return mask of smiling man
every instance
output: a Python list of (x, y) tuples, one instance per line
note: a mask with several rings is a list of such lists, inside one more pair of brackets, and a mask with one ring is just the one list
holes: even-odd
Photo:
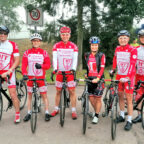
[(62, 41), (59, 42), (54, 45), (53, 50), (53, 63), (54, 73), (55, 71), (57, 75), (56, 78), (56, 89), (55, 106), (55, 110), (50, 114), (53, 116), (57, 115), (59, 111), (59, 105), (61, 92), (62, 88), (62, 84), (63, 78), (61, 74), (59, 74), (63, 71), (67, 73), (71, 73), (68, 75), (66, 75), (67, 81), (68, 90), (70, 95), (70, 99), (72, 108), (72, 119), (77, 119), (76, 106), (76, 102), (75, 85), (76, 85), (74, 81), (74, 75), (73, 75), (76, 70), (78, 58), (78, 49), (76, 45), (70, 41), (69, 40), (71, 36), (71, 29), (68, 27), (62, 27), (60, 30), (60, 36)]
[[(113, 73), (116, 69), (117, 67), (117, 72), (116, 79), (119, 80), (120, 80), (120, 82), (118, 86), (119, 101), (120, 111), (120, 115), (117, 120), (118, 124), (120, 122), (124, 122), (125, 120), (125, 111), (124, 113), (125, 106), (124, 97), (126, 97), (127, 101), (127, 105), (128, 117), (127, 122), (124, 128), (124, 129), (128, 131), (129, 130), (132, 128), (132, 122), (133, 106), (132, 102), (133, 98), (134, 82), (134, 79), (136, 71), (136, 70), (137, 50), (128, 44), (128, 43), (130, 39), (130, 35), (128, 31), (126, 30), (121, 30), (118, 34), (118, 41), (120, 46), (119, 46), (116, 48), (113, 60), (113, 69), (112, 71)], [(128, 81), (130, 81), (130, 86), (128, 82)]]
[(11, 41), (7, 40), (9, 32), (9, 29), (5, 26), (0, 26), (0, 74), (2, 78), (6, 78), (8, 74), (9, 76), (10, 74), (10, 84), (8, 84), (8, 87), (9, 93), (12, 99), (16, 114), (15, 113), (15, 118), (14, 122), (17, 123), (21, 122), (20, 121), (19, 102), (16, 91), (16, 84), (15, 73), (15, 69), (19, 64), (20, 59), (18, 47), (17, 47), (16, 43)]

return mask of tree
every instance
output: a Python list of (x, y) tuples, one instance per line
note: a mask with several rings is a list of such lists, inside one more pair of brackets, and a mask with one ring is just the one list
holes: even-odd
[(10, 28), (8, 29), (15, 30), (20, 30), (20, 25), (22, 22), (21, 20), (21, 23), (18, 19), (18, 16), (16, 12), (14, 10), (15, 7), (20, 5), (20, 3), (21, 5), (23, 1), (21, 0), (1, 0), (0, 3), (0, 25), (6, 25)]

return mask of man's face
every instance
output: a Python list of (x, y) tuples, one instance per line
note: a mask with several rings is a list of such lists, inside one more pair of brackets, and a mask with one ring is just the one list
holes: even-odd
[(71, 35), (69, 34), (71, 33), (61, 33), (60, 36), (63, 42), (66, 43), (69, 41)]
[(98, 51), (99, 44), (92, 44), (90, 45), (91, 49), (91, 52), (95, 52)]
[(32, 45), (34, 48), (39, 48), (41, 44), (41, 41), (38, 39), (33, 39), (32, 41), (31, 39)]
[(144, 45), (144, 36), (140, 36), (139, 39), (141, 44)]
[(0, 41), (2, 41), (2, 42), (6, 40), (7, 40), (8, 34), (4, 31), (0, 31)]
[(124, 36), (120, 36), (118, 39), (120, 46), (124, 46), (128, 44), (130, 38), (128, 36), (122, 35)]

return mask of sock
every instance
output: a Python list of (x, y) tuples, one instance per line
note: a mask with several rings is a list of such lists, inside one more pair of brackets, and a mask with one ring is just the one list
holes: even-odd
[(76, 112), (76, 108), (74, 107), (72, 107), (72, 112)]
[(55, 111), (58, 111), (59, 109), (59, 107), (57, 106), (55, 106)]
[(28, 110), (28, 114), (31, 114), (31, 110)]
[(95, 115), (98, 119), (99, 115), (99, 114), (95, 113)]
[(121, 115), (124, 119), (125, 117), (125, 112), (124, 111), (120, 111), (120, 117)]
[(128, 117), (127, 121), (129, 121), (131, 123), (132, 118), (133, 117), (128, 115)]
[(45, 114), (49, 114), (49, 111), (47, 110), (46, 109)]

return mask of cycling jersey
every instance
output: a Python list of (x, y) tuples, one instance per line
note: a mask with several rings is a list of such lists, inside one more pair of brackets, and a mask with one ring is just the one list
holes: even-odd
[[(25, 52), (23, 56), (22, 63), (22, 74), (24, 75), (28, 75), (29, 79), (31, 79), (35, 77), (39, 79), (40, 78), (45, 78), (45, 70), (48, 70), (50, 67), (50, 59), (47, 52), (44, 50), (40, 48), (34, 49), (36, 48), (31, 48), (33, 49), (30, 49), (26, 51)], [(44, 81), (37, 81), (37, 84), (39, 88), (40, 93), (45, 93), (47, 92), (47, 88)], [(33, 83), (33, 81), (29, 81), (27, 82), (28, 92), (31, 93), (32, 93)], [(41, 64), (42, 68), (40, 69), (36, 69), (35, 64), (37, 63)], [(27, 68), (28, 66), (28, 70), (27, 72)]]
[(72, 70), (70, 69), (76, 70), (78, 58), (78, 50), (77, 46), (73, 43), (69, 41), (66, 45), (63, 41), (56, 43), (53, 48), (53, 66), (54, 70), (65, 71), (67, 71)]
[[(19, 55), (19, 51), (17, 46), (16, 43), (9, 40), (7, 40), (3, 42), (0, 42), (0, 74), (4, 74), (3, 73), (8, 71), (10, 69), (14, 62), (14, 57), (20, 56)], [(11, 76), (10, 79), (10, 84), (8, 84), (8, 87), (11, 88), (15, 88), (16, 86), (15, 71), (13, 70), (12, 74), (9, 76)]]
[(128, 44), (125, 46), (119, 46), (116, 48), (113, 60), (113, 69), (116, 69), (117, 67), (117, 74), (116, 79), (119, 80), (122, 78), (129, 77), (130, 81), (131, 81), (130, 86), (130, 90), (129, 88), (129, 84), (127, 83), (119, 83), (119, 89), (117, 90), (122, 91), (125, 89), (126, 94), (127, 93), (131, 93), (131, 94), (133, 93), (134, 85), (134, 79), (136, 71), (136, 66), (137, 54), (137, 50)]
[(103, 54), (100, 60), (101, 61), (100, 64), (100, 71), (98, 71), (96, 59), (94, 55), (92, 54), (90, 54), (89, 57), (89, 59), (87, 63), (88, 67), (88, 76), (91, 77), (96, 77), (101, 78), (101, 76), (102, 76), (104, 72), (105, 62), (105, 55)]
[[(37, 76), (43, 78), (45, 77), (45, 70), (48, 70), (50, 67), (50, 59), (48, 53), (44, 50), (40, 48), (34, 49), (36, 48), (31, 48), (33, 49), (30, 49), (24, 52), (23, 58), (22, 61), (22, 74), (24, 75), (33, 76)], [(43, 69), (36, 69), (35, 64), (37, 63), (41, 64), (42, 68)], [(27, 69), (28, 66), (28, 71)]]
[[(135, 84), (136, 86), (139, 80), (144, 81), (144, 46), (140, 45), (141, 46), (137, 47), (137, 61), (136, 66), (137, 68), (135, 80)], [(138, 101), (136, 100), (140, 99), (144, 92), (144, 87), (140, 87), (137, 91), (137, 94), (135, 100)]]
[(128, 77), (130, 78), (131, 76), (135, 75), (136, 70), (135, 68), (137, 56), (137, 50), (131, 46), (129, 45), (125, 45), (127, 46), (119, 46), (116, 48), (113, 60), (113, 69), (116, 69), (117, 66), (117, 74), (121, 76)]
[(16, 43), (9, 40), (4, 41), (6, 42), (0, 42), (0, 74), (1, 74), (9, 70), (13, 64), (14, 62), (14, 57), (19, 56), (19, 51), (17, 46)]
[(137, 61), (136, 65), (137, 69), (136, 74), (143, 76), (142, 75), (144, 76), (144, 48), (141, 44), (141, 46), (137, 47)]

